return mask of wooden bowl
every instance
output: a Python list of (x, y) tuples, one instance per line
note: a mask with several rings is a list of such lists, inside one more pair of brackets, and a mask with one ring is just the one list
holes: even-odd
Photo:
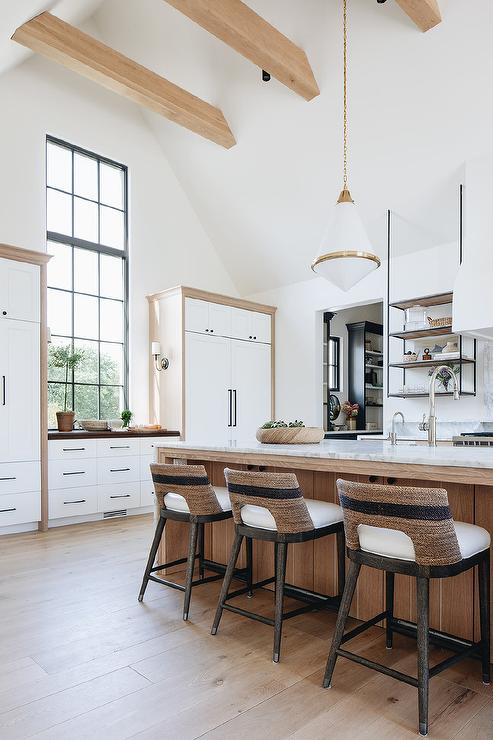
[(256, 437), (259, 442), (265, 444), (319, 444), (326, 434), (322, 428), (314, 427), (281, 427), (266, 429), (260, 428), (257, 430)]

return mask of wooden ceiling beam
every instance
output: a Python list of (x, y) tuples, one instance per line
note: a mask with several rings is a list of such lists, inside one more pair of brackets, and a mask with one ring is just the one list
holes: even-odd
[(44, 12), (18, 28), (12, 37), (18, 43), (98, 83), (104, 87), (125, 97), (226, 148), (234, 147), (235, 139), (221, 111), (213, 106), (155, 73), (49, 13)]
[(424, 33), (439, 24), (442, 20), (437, 0), (395, 0), (401, 8)]
[(240, 0), (165, 0), (172, 6), (255, 64), (307, 100), (311, 99), (319, 95), (320, 91), (305, 52)]

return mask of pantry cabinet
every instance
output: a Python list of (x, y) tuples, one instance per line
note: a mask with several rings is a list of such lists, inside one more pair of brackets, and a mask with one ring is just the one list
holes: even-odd
[(207, 440), (244, 441), (254, 439), (256, 430), (263, 422), (274, 417), (274, 348), (273, 344), (275, 307), (182, 287), (148, 296), (150, 311), (150, 342), (159, 341), (163, 355), (167, 356), (170, 362), (168, 370), (159, 372), (151, 361), (150, 368), (150, 417), (152, 422), (159, 423), (166, 428), (180, 429), (183, 439), (201, 441)]

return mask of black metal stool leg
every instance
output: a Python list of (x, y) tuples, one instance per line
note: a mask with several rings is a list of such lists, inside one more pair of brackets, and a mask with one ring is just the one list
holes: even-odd
[(337, 556), (338, 578), (338, 595), (342, 597), (344, 591), (346, 574), (345, 576), (345, 538), (344, 531), (340, 531), (336, 533), (337, 543)]
[(323, 688), (330, 688), (332, 677), (337, 657), (337, 651), (340, 647), (344, 631), (345, 624), (350, 609), (356, 586), (360, 570), (360, 564), (353, 561), (350, 561), (343, 594), (340, 605), (334, 633), (328, 658), (323, 683)]
[(484, 684), (489, 685), (491, 678), (490, 653), (490, 553), (489, 550), (478, 566), (479, 593), (480, 605), (480, 621), (481, 643), (482, 679)]
[(429, 686), (429, 579), (424, 577), (416, 577), (417, 595), (417, 638), (418, 660), (418, 695), (419, 717), (419, 734), (425, 737), (428, 733), (428, 708)]
[(283, 610), (284, 589), (286, 569), (287, 553), (287, 543), (281, 542), (275, 545), (277, 554), (276, 561), (275, 599), (274, 637), (273, 658), (273, 662), (279, 662), (280, 656), (280, 651), (282, 632)]
[(236, 531), (230, 556), (224, 578), (214, 619), (211, 631), (212, 636), (216, 634), (222, 615), (224, 602), (228, 594), (233, 576), (236, 563), (240, 550), (243, 536)]
[(247, 536), (246, 540), (246, 568), (247, 584), (248, 592), (247, 597), (250, 598), (253, 596), (253, 539)]
[(183, 612), (183, 620), (187, 622), (188, 618), (191, 594), (194, 569), (197, 544), (198, 532), (200, 525), (196, 522), (191, 522), (190, 527), (189, 548), (186, 575), (185, 590)]
[(155, 532), (149, 555), (144, 574), (140, 592), (137, 601), (142, 602), (148, 583), (150, 574), (155, 562), (156, 556), (159, 546), (166, 521), (166, 518), (161, 515), (160, 516), (157, 523)]
[(392, 572), (386, 571), (385, 576), (385, 583), (386, 599), (385, 608), (387, 613), (386, 622), (386, 645), (387, 649), (392, 649), (393, 645), (393, 633), (390, 621), (393, 619), (394, 605), (394, 592), (395, 574)]
[(198, 533), (198, 543), (199, 565), (199, 578), (204, 578), (205, 572), (203, 563), (205, 555), (205, 524), (200, 522)]

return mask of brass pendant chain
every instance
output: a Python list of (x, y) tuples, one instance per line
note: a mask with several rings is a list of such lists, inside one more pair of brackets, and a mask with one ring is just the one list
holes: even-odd
[(343, 159), (343, 186), (344, 190), (348, 190), (347, 153), (348, 148), (347, 141), (347, 0), (343, 0), (343, 110), (344, 132)]

